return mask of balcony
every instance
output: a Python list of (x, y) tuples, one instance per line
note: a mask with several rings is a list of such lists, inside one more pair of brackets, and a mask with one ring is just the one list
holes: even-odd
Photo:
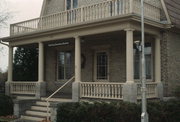
[[(140, 0), (109, 0), (111, 1), (107, 1), (95, 4), (84, 6), (71, 10), (64, 11), (59, 13), (51, 14), (53, 15), (44, 16), (37, 18), (17, 23), (13, 24), (11, 24), (10, 29), (10, 36), (15, 35), (28, 34), (34, 32), (46, 31), (46, 30), (58, 28), (63, 27), (70, 25), (77, 24), (85, 22), (92, 22), (98, 20), (103, 20), (103, 19), (112, 17), (116, 16), (123, 17), (123, 15), (128, 15), (132, 14), (136, 15), (140, 15)], [(144, 9), (145, 17), (150, 20), (158, 22), (160, 22), (161, 15), (160, 17), (161, 10), (161, 6), (160, 8), (159, 5), (152, 4), (145, 2), (144, 5)]]

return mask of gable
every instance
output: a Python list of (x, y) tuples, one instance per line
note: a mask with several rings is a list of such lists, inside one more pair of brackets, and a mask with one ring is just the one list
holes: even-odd
[(164, 0), (168, 13), (170, 17), (170, 19), (173, 25), (174, 25), (179, 28), (180, 28), (180, 0)]

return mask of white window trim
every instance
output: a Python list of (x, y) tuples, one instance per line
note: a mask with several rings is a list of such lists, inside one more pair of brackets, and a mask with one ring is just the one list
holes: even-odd
[[(109, 51), (107, 50), (95, 50), (94, 55), (94, 70), (93, 77), (95, 82), (109, 82)], [(106, 52), (108, 60), (107, 65), (108, 65), (107, 68), (107, 79), (101, 80), (97, 79), (97, 53), (99, 53), (100, 52)]]
[[(56, 60), (58, 61), (56, 63), (57, 66), (56, 66), (56, 73), (57, 75), (56, 75), (56, 78), (58, 82), (66, 82), (68, 79), (65, 78), (65, 79), (59, 79), (59, 54), (60, 52), (70, 52), (71, 53), (71, 58), (72, 58), (72, 51), (71, 50), (57, 51), (57, 56), (56, 56)], [(67, 72), (65, 71), (66, 69), (64, 69), (64, 77), (65, 77), (65, 73)], [(66, 63), (65, 64), (66, 65)], [(65, 57), (66, 58), (66, 57)], [(66, 59), (65, 60), (66, 60)]]
[[(67, 11), (67, 0), (64, 0), (65, 11), (66, 9)], [(74, 9), (73, 6), (73, 0), (71, 0), (71, 6), (70, 10)], [(79, 0), (77, 0), (77, 6), (79, 4)]]
[[(147, 82), (153, 82), (154, 80), (154, 74), (155, 76), (154, 71), (155, 67), (154, 69), (155, 63), (155, 57), (154, 59), (155, 53), (155, 49), (154, 51), (155, 47), (154, 49), (155, 44), (154, 46), (154, 41), (147, 41), (144, 43), (149, 42), (150, 42), (152, 46), (152, 50), (151, 61), (151, 79), (146, 79)], [(141, 79), (134, 79), (135, 82), (141, 82)], [(140, 66), (140, 68), (141, 68), (141, 67)], [(135, 71), (135, 70), (134, 69), (134, 71)], [(141, 74), (140, 73), (140, 75), (141, 75)], [(140, 76), (139, 75), (139, 77), (140, 77)]]

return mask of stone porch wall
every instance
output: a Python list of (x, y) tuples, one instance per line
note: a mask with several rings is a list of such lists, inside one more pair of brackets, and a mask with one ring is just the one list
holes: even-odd
[[(125, 42), (125, 38), (119, 37), (121, 38), (113, 37), (109, 38), (91, 38), (85, 39), (81, 42), (81, 46), (82, 54), (85, 56), (86, 60), (85, 66), (82, 70), (82, 81), (88, 81), (90, 82), (94, 81), (93, 74), (94, 76), (94, 55), (96, 50), (107, 50), (109, 53), (109, 81), (112, 82), (125, 82), (126, 78), (126, 63)], [(66, 50), (68, 51), (72, 51), (73, 57), (73, 72), (74, 70), (74, 44), (72, 40), (69, 45), (65, 46), (50, 47), (46, 45), (45, 50), (45, 76), (45, 80), (47, 83), (47, 90), (50, 91), (54, 91), (61, 86), (64, 82), (61, 81), (57, 81), (57, 67), (56, 69), (57, 63), (57, 52)], [(72, 88), (70, 83), (62, 92), (67, 93), (71, 93)]]

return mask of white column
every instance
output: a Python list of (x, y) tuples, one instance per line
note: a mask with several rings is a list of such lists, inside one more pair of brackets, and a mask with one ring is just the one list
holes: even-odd
[(14, 79), (12, 77), (13, 75), (13, 47), (11, 46), (9, 46), (9, 55), (8, 68), (8, 82), (10, 82)]
[(160, 50), (161, 52), (160, 42), (160, 38), (158, 37), (156, 37), (155, 42), (155, 82), (161, 82), (161, 53)]
[(133, 33), (134, 29), (125, 29), (126, 33), (126, 82), (134, 82), (134, 63), (133, 48)]
[(80, 82), (81, 80), (81, 46), (80, 37), (76, 36), (78, 37), (75, 37), (75, 82)]
[(38, 82), (43, 82), (44, 80), (44, 44), (41, 42), (39, 42), (39, 54), (38, 67)]

